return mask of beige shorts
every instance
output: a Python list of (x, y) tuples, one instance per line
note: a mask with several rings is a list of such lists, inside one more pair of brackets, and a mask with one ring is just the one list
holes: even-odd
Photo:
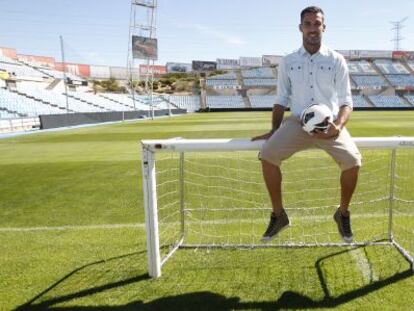
[(278, 130), (265, 142), (259, 154), (259, 158), (277, 166), (281, 165), (282, 161), (287, 159), (294, 154), (299, 151), (312, 148), (318, 148), (326, 151), (336, 162), (342, 171), (349, 169), (356, 166), (361, 167), (361, 155), (356, 145), (345, 127), (336, 139), (319, 139), (311, 136), (303, 130), (299, 119), (291, 116), (285, 119)]

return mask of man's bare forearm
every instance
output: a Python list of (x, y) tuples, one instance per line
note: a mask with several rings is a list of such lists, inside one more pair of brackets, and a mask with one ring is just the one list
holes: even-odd
[(346, 105), (342, 105), (339, 110), (337, 119), (333, 122), (341, 129), (342, 129), (348, 121), (351, 113), (352, 112), (352, 108)]
[(274, 132), (279, 128), (282, 122), (284, 114), (285, 107), (284, 107), (280, 105), (276, 104), (273, 106), (272, 117), (272, 130), (270, 131)]

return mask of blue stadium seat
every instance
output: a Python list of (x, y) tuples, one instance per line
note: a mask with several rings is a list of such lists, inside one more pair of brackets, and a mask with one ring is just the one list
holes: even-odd
[(359, 95), (354, 95), (352, 96), (353, 102), (353, 106), (356, 107), (372, 107), (365, 99), (363, 96)]
[(246, 70), (242, 70), (241, 73), (243, 78), (262, 78), (266, 79), (267, 78), (275, 78), (275, 76), (273, 70), (270, 68), (265, 67), (263, 68), (258, 68)]
[(386, 75), (391, 74), (411, 74), (408, 70), (401, 62), (397, 60), (378, 59), (373, 61), (376, 66), (381, 72), (382, 73)]
[(275, 87), (277, 84), (277, 79), (271, 78), (263, 79), (265, 78), (252, 78), (250, 79), (244, 79), (244, 82), (245, 86), (254, 87)]
[(239, 95), (236, 95), (232, 96), (207, 96), (206, 98), (207, 104), (206, 102), (207, 107), (214, 108), (244, 108), (245, 106), (243, 100), (243, 98)]
[(276, 95), (250, 95), (249, 97), (251, 105), (254, 108), (272, 108), (273, 106), (276, 102)]
[(385, 80), (382, 76), (374, 75), (353, 75), (352, 78), (355, 83), (356, 87), (356, 88), (360, 89), (367, 88), (379, 88), (388, 86), (387, 82)]
[(370, 95), (372, 96), (368, 96), (368, 97), (376, 107), (385, 107), (389, 108), (404, 107), (409, 107), (404, 101), (403, 99), (398, 96), (394, 95)]
[(394, 74), (396, 75), (385, 75), (385, 76), (390, 82), (392, 86), (399, 88), (414, 88), (414, 76), (410, 75), (402, 74), (398, 74), (400, 75)]

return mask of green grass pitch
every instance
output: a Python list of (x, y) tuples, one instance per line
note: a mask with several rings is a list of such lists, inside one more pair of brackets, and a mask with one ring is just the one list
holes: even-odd
[[(270, 126), (271, 112), (239, 112), (199, 114), (154, 120), (149, 120), (34, 134), (0, 140), (0, 310), (229, 310), (296, 310), (337, 308), (341, 310), (411, 310), (414, 303), (414, 277), (406, 260), (393, 248), (386, 246), (355, 248), (207, 250), (184, 249), (179, 251), (163, 266), (162, 277), (156, 280), (150, 279), (147, 274), (146, 242), (142, 193), (140, 140), (177, 137), (192, 138), (248, 138), (265, 132)], [(414, 136), (414, 111), (398, 112), (353, 112), (348, 128), (353, 136)], [(401, 224), (414, 230), (414, 221), (408, 217), (399, 220)], [(401, 175), (413, 185), (413, 173), (403, 171)], [(254, 234), (261, 235), (262, 225), (255, 224)], [(402, 190), (412, 200), (412, 190)], [(315, 230), (303, 223), (304, 231)], [(365, 226), (359, 219), (354, 225)], [(300, 198), (287, 196), (287, 201)], [(217, 213), (209, 218), (222, 217)], [(226, 231), (232, 233), (231, 224)], [(306, 167), (306, 156), (302, 162)]]

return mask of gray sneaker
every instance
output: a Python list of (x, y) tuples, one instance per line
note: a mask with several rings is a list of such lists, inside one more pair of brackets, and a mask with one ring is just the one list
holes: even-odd
[(285, 211), (283, 210), (279, 216), (275, 216), (272, 212), (269, 224), (267, 229), (263, 235), (261, 239), (262, 242), (268, 242), (275, 238), (278, 234), (279, 233), (291, 225), (288, 217)]
[(337, 224), (339, 233), (343, 240), (347, 243), (351, 243), (353, 240), (353, 234), (351, 228), (350, 218), (350, 214), (348, 211), (349, 215), (347, 216), (343, 216), (339, 208), (338, 208), (334, 215), (334, 219)]

